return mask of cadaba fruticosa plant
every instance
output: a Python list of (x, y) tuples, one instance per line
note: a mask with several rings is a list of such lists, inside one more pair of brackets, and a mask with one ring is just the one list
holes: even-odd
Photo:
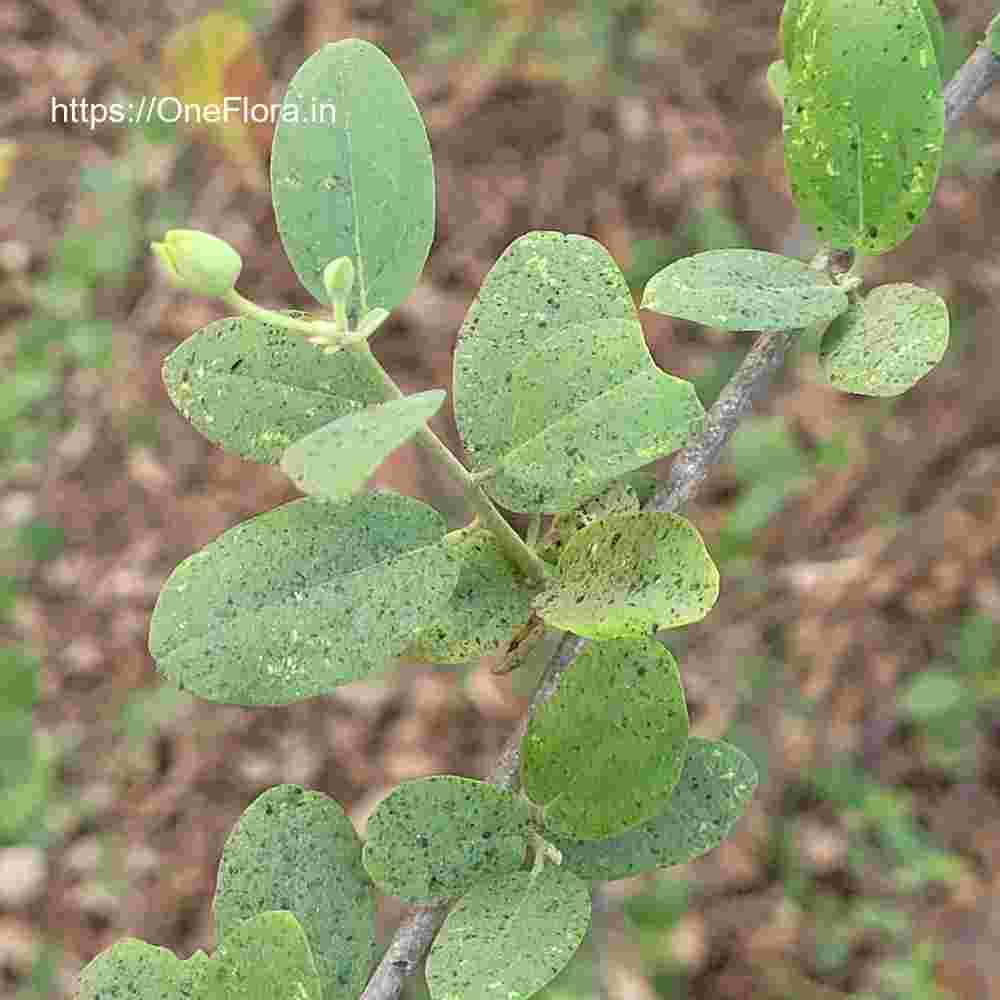
[[(325, 694), (391, 666), (403, 654), (445, 664), (522, 651), (547, 627), (567, 633), (570, 656), (543, 682), (527, 719), (490, 783), (446, 774), (405, 782), (379, 802), (362, 843), (337, 802), (292, 784), (270, 788), (248, 807), (224, 845), (213, 906), (218, 949), (185, 959), (136, 939), (124, 939), (96, 957), (80, 974), (80, 998), (330, 1000), (393, 996), (428, 947), (427, 980), (434, 1000), (531, 996), (567, 964), (589, 926), (592, 884), (688, 861), (718, 845), (742, 813), (758, 782), (752, 762), (731, 744), (691, 737), (678, 665), (655, 634), (701, 620), (716, 602), (720, 577), (698, 532), (645, 467), (664, 455), (717, 453), (732, 423), (725, 406), (749, 396), (757, 373), (747, 361), (725, 403), (706, 414), (691, 384), (658, 368), (647, 349), (633, 297), (605, 247), (585, 236), (533, 231), (513, 241), (489, 272), (461, 328), (454, 360), (453, 408), (468, 464), (463, 464), (426, 425), (446, 398), (443, 389), (404, 395), (373, 356), (368, 339), (416, 285), (434, 233), (435, 193), (428, 134), (401, 75), (376, 46), (353, 38), (328, 45), (305, 62), (289, 86), (273, 142), (271, 179), (278, 229), (294, 271), (327, 312), (322, 316), (263, 308), (235, 291), (241, 258), (227, 243), (195, 230), (172, 231), (153, 248), (171, 280), (190, 291), (221, 297), (235, 313), (195, 333), (167, 357), (162, 373), (174, 405), (208, 439), (244, 459), (279, 465), (305, 495), (233, 528), (180, 564), (168, 578), (153, 613), (148, 644), (160, 672), (179, 687), (211, 701), (245, 706), (282, 705)], [(948, 308), (935, 293), (904, 282), (861, 291), (860, 261), (904, 242), (927, 210), (939, 172), (947, 117), (940, 68), (942, 29), (932, 0), (788, 0), (782, 18), (783, 57), (767, 74), (783, 103), (785, 161), (795, 202), (826, 248), (810, 263), (759, 250), (716, 250), (675, 261), (648, 281), (641, 308), (725, 330), (778, 338), (821, 327), (820, 368), (837, 389), (876, 397), (901, 394), (940, 362), (948, 341)], [(396, 492), (365, 490), (370, 475), (393, 450), (411, 438), (460, 486), (475, 519), (453, 532), (433, 507)], [(375, 888), (422, 906), (375, 972)], [(681, 494), (705, 469), (678, 459)], [(523, 538), (502, 510), (532, 515)], [(334, 106), (335, 122), (311, 120), (318, 105)]]

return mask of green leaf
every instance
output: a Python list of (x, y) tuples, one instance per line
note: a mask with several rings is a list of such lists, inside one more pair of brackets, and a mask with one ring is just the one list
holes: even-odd
[(536, 598), (538, 612), (548, 625), (595, 639), (621, 638), (646, 635), (653, 629), (674, 628), (701, 620), (713, 606), (719, 593), (719, 573), (694, 525), (678, 515), (651, 512), (608, 516), (573, 535), (563, 549), (559, 562), (560, 579), (553, 589)]
[(678, 260), (654, 275), (645, 288), (642, 306), (656, 312), (731, 331), (775, 331), (801, 328), (833, 319), (848, 307), (848, 296), (826, 276), (803, 262), (777, 254), (746, 249), (708, 251)]
[(567, 965), (582, 941), (590, 921), (591, 903), (588, 886), (567, 870), (547, 865), (539, 873), (517, 872), (478, 885), (452, 909), (433, 945), (427, 964), (427, 980), (432, 1000), (521, 1000), (537, 993)]
[(243, 922), (265, 911), (284, 910), (295, 915), (308, 939), (322, 985), (324, 1000), (355, 1000), (363, 990), (376, 955), (374, 891), (361, 860), (361, 844), (352, 825), (339, 804), (320, 792), (307, 791), (296, 785), (278, 785), (267, 790), (250, 805), (227, 838), (219, 868), (213, 908), (217, 936), (224, 940)]
[(337, 500), (346, 499), (358, 491), (377, 468), (394, 450), (415, 434), (440, 407), (446, 395), (443, 390), (430, 390), (387, 402), (344, 416), (300, 439), (285, 452), (281, 460), (281, 468), (303, 492)]
[(820, 363), (829, 382), (838, 390), (870, 396), (889, 397), (902, 394), (932, 370), (943, 357), (949, 341), (949, 318), (946, 303), (934, 293), (911, 284), (899, 283), (879, 286), (835, 321), (825, 333), (820, 346)]
[(566, 511), (601, 491), (609, 482), (683, 445), (703, 424), (704, 412), (691, 385), (657, 369), (649, 354), (626, 281), (604, 248), (591, 239), (552, 232), (530, 233), (511, 244), (488, 275), (464, 323), (455, 356), (455, 412), (459, 429), (476, 471), (493, 468), (497, 475), (483, 485), (501, 504), (520, 511)]
[(207, 959), (203, 952), (197, 952), (187, 961), (181, 961), (168, 949), (154, 946), (136, 938), (123, 938), (97, 956), (80, 971), (77, 1000), (103, 1000), (108, 997), (117, 1000), (175, 1000), (179, 997), (190, 996), (197, 971)]
[(656, 817), (617, 836), (601, 840), (574, 840), (554, 838), (553, 842), (563, 855), (563, 866), (586, 880), (607, 881), (630, 877), (659, 868), (686, 863), (715, 848), (726, 838), (744, 811), (757, 785), (757, 772), (751, 760), (739, 749), (729, 744), (692, 737), (688, 742), (683, 771), (664, 810)]
[(779, 102), (783, 102), (787, 88), (789, 77), (789, 71), (786, 62), (781, 60), (770, 63), (767, 72), (767, 81), (772, 91), (775, 95)]
[(951, 672), (940, 669), (927, 669), (913, 677), (900, 696), (899, 706), (904, 714), (915, 721), (926, 722), (946, 715), (969, 697), (961, 681)]
[(242, 705), (283, 704), (329, 692), (390, 663), (402, 651), (415, 628), (433, 618), (454, 588), (460, 568), (440, 543), (447, 525), (435, 510), (413, 499), (388, 492), (364, 495), (344, 504), (311, 497), (288, 503), (233, 528), (180, 564), (169, 577), (152, 614), (149, 647), (160, 671), (184, 689), (210, 700)]
[(364, 865), (375, 882), (386, 892), (412, 902), (458, 896), (483, 879), (515, 870), (523, 865), (528, 841), (529, 807), (525, 801), (504, 790), (474, 779), (445, 775), (403, 782), (380, 802), (369, 820), (363, 855)]
[(688, 734), (688, 715), (677, 664), (671, 653), (653, 638), (592, 643), (579, 655), (572, 671), (565, 673), (554, 696), (541, 706), (529, 723), (522, 749), (522, 781), (526, 795), (544, 809), (545, 826), (560, 835), (594, 839), (615, 835), (661, 812), (682, 771)]
[(229, 452), (252, 461), (275, 464), (290, 444), (329, 422), (382, 400), (384, 391), (380, 381), (351, 350), (328, 355), (301, 336), (242, 316), (213, 322), (187, 339), (164, 360), (162, 376), (173, 405), (206, 437)]
[(784, 103), (785, 162), (795, 202), (806, 219), (815, 225), (821, 240), (840, 247), (854, 247), (866, 254), (882, 254), (905, 240), (923, 216), (931, 200), (940, 168), (944, 130), (944, 107), (940, 71), (932, 37), (924, 12), (915, 0), (820, 0), (803, 6), (795, 35), (796, 54)]
[(804, 13), (808, 11), (810, 6), (805, 0), (786, 0), (782, 12), (779, 31), (782, 43), (784, 62), (789, 69), (793, 66), (797, 49), (797, 42), (800, 23)]
[(946, 54), (945, 49), (945, 33), (940, 13), (934, 0), (917, 0), (922, 11), (930, 36), (939, 70), (943, 75), (944, 71)]
[(433, 622), (418, 631), (411, 655), (437, 663), (460, 663), (481, 658), (495, 651), (510, 639), (529, 620), (537, 588), (529, 587), (501, 551), (492, 532), (477, 528), (447, 536), (445, 542), (461, 565), (458, 581), (452, 594)]
[(200, 964), (192, 1000), (274, 1000), (279, 997), (295, 1000), (324, 1000), (321, 983), (305, 932), (292, 912), (272, 911), (262, 913), (240, 924), (227, 935), (211, 960)]
[[(321, 302), (329, 303), (321, 274), (329, 261), (344, 256), (352, 258), (357, 274), (348, 310), (355, 320), (372, 308), (394, 309), (413, 289), (425, 263), (433, 237), (435, 210), (433, 165), (426, 130), (415, 103), (399, 71), (379, 48), (364, 40), (350, 39), (324, 46), (301, 66), (289, 86), (273, 141), (271, 165), (272, 194), (279, 232), (289, 259), (304, 286)], [(333, 106), (336, 123), (315, 124), (313, 115)]]

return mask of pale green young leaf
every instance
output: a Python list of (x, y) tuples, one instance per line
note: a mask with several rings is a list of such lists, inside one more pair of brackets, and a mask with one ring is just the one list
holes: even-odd
[(1000, 59), (1000, 13), (991, 20), (987, 28), (986, 43), (995, 57)]
[(286, 911), (269, 911), (258, 914), (233, 928), (221, 943), (212, 959), (200, 964), (191, 1000), (274, 1000), (279, 997), (291, 1000), (324, 1000), (323, 988), (305, 931), (293, 913)]
[(317, 791), (307, 791), (296, 785), (278, 785), (267, 790), (246, 809), (227, 839), (219, 867), (213, 909), (217, 937), (223, 941), (243, 922), (265, 911), (282, 910), (294, 913), (308, 939), (323, 989), (323, 1000), (355, 1000), (363, 990), (376, 955), (374, 889), (361, 861), (362, 846), (352, 825), (338, 802)]
[[(355, 321), (374, 306), (392, 310), (412, 291), (426, 261), (433, 237), (435, 209), (433, 165), (424, 122), (399, 71), (382, 51), (365, 40), (349, 39), (324, 46), (301, 66), (289, 86), (274, 137), (271, 162), (272, 194), (279, 233), (292, 266), (307, 289), (321, 302), (328, 303), (322, 271), (334, 258), (349, 257), (355, 265), (355, 279), (348, 311)], [(335, 109), (335, 124), (314, 120), (329, 107)]]
[(591, 903), (588, 885), (561, 867), (545, 866), (540, 872), (515, 872), (477, 885), (453, 907), (432, 947), (427, 964), (427, 981), (432, 1000), (522, 1000), (537, 993), (567, 965), (582, 941), (590, 921)]
[(522, 748), (522, 785), (529, 798), (544, 809), (544, 825), (558, 835), (594, 839), (615, 835), (662, 812), (681, 773), (688, 736), (688, 714), (676, 660), (656, 639), (646, 638), (590, 643), (563, 677), (553, 698), (541, 705), (529, 724)]
[(430, 390), (366, 408), (344, 416), (302, 438), (285, 451), (281, 460), (281, 468), (303, 492), (336, 500), (347, 499), (363, 487), (368, 478), (393, 451), (416, 433), (440, 407), (446, 394), (443, 390)]
[(368, 823), (363, 862), (372, 879), (386, 892), (412, 902), (459, 896), (480, 880), (519, 869), (525, 860), (529, 828), (529, 807), (524, 800), (484, 782), (456, 776), (443, 775), (403, 782), (378, 804)]
[(185, 340), (163, 361), (162, 377), (170, 398), (179, 411), (204, 436), (227, 451), (252, 461), (276, 464), (289, 445), (327, 423), (383, 399), (381, 383), (351, 350), (328, 355), (301, 336), (249, 318), (237, 317), (215, 321)]
[(460, 567), (440, 543), (447, 524), (438, 512), (414, 499), (389, 492), (363, 495), (343, 504), (308, 497), (279, 507), (234, 527), (180, 564), (168, 578), (151, 619), (149, 646), (159, 671), (183, 688), (209, 700), (242, 705), (283, 704), (327, 693), (389, 664), (401, 652), (415, 629), (433, 618), (453, 590)]
[(796, 329), (831, 320), (848, 308), (848, 296), (825, 275), (798, 260), (759, 250), (732, 249), (703, 252), (674, 262), (652, 277), (645, 288), (641, 307), (663, 314), (730, 331), (771, 331)]
[(784, 60), (781, 60), (770, 63), (766, 74), (769, 87), (775, 95), (779, 103), (783, 102), (787, 88), (789, 77), (789, 71)]
[(820, 363), (829, 383), (842, 391), (870, 396), (889, 397), (902, 394), (932, 370), (943, 357), (949, 341), (949, 318), (946, 303), (933, 292), (908, 283), (897, 283), (877, 287), (830, 326), (820, 344)]
[(601, 840), (577, 840), (554, 838), (553, 842), (563, 854), (563, 866), (583, 878), (598, 881), (607, 881), (631, 877), (660, 868), (686, 863), (715, 848), (727, 837), (747, 806), (758, 782), (757, 771), (751, 760), (739, 749), (729, 744), (692, 737), (687, 744), (683, 770), (670, 798), (659, 815), (619, 835)]
[(944, 107), (940, 71), (928, 18), (915, 0), (820, 0), (802, 7), (795, 36), (796, 53), (784, 104), (784, 136), (785, 162), (795, 203), (823, 241), (871, 255), (885, 253), (906, 239), (928, 209), (940, 169), (944, 128)]
[(460, 562), (459, 577), (453, 592), (432, 623), (419, 629), (409, 655), (438, 663), (460, 663), (480, 658), (499, 649), (529, 620), (537, 588), (528, 586), (501, 551), (492, 532), (477, 528), (446, 537), (445, 543)]
[(178, 997), (191, 996), (198, 970), (207, 959), (203, 952), (197, 952), (187, 961), (180, 960), (170, 950), (133, 938), (123, 938), (94, 958), (80, 972), (77, 1000), (103, 1000), (110, 997), (119, 1000), (174, 1000)]
[(701, 620), (713, 606), (719, 593), (719, 575), (699, 533), (690, 522), (675, 514), (647, 512), (609, 516), (577, 532), (565, 545), (559, 560), (559, 580), (555, 586), (537, 597), (536, 606), (547, 624), (597, 640), (648, 635), (652, 629), (673, 628)]

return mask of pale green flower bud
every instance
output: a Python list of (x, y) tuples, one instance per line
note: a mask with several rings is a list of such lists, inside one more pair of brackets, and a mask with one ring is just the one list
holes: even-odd
[(172, 283), (193, 293), (216, 297), (222, 296), (233, 289), (242, 268), (242, 259), (236, 250), (225, 241), (208, 233), (195, 230), (171, 230), (166, 233), (163, 242), (152, 242), (151, 247)]
[(323, 272), (323, 279), (325, 288), (332, 304), (339, 302), (347, 302), (352, 290), (355, 276), (354, 265), (349, 257), (340, 257), (328, 263)]

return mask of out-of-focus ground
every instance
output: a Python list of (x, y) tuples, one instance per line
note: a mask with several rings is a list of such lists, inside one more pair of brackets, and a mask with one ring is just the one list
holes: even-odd
[[(428, 123), (439, 185), (438, 235), (421, 285), (376, 338), (375, 349), (407, 391), (446, 385), (458, 326), (483, 277), (510, 240), (534, 228), (586, 233), (606, 243), (636, 288), (671, 259), (703, 249), (744, 245), (807, 257), (815, 246), (798, 223), (783, 171), (779, 110), (764, 77), (777, 55), (778, 2), (568, 3), (320, 2), (231, 3), (214, 23), (196, 3), (114, 5), (100, 0), (15, 0), (0, 7), (0, 344), (2, 629), (4, 678), (38, 673), (33, 779), (0, 802), (0, 996), (69, 997), (81, 965), (125, 934), (188, 953), (214, 946), (208, 907), (223, 839), (242, 810), (271, 783), (297, 782), (335, 796), (360, 824), (383, 792), (402, 779), (438, 772), (483, 775), (525, 703), (523, 680), (496, 680), (483, 665), (453, 672), (408, 662), (383, 678), (293, 707), (252, 710), (201, 703), (159, 682), (146, 649), (147, 620), (161, 584), (177, 562), (235, 523), (295, 495), (280, 472), (222, 455), (173, 411), (158, 375), (163, 356), (221, 310), (171, 290), (154, 271), (144, 244), (173, 225), (209, 230), (233, 242), (244, 256), (243, 292), (269, 305), (308, 306), (279, 246), (267, 191), (268, 127), (202, 132), (161, 122), (131, 127), (52, 124), (50, 98), (128, 101), (159, 93), (205, 102), (230, 93), (276, 102), (297, 65), (323, 42), (354, 35), (380, 43), (401, 68)], [(887, 402), (840, 395), (822, 383), (810, 342), (793, 356), (780, 383), (689, 512), (704, 533), (723, 571), (723, 599), (704, 623), (668, 638), (681, 660), (696, 735), (731, 738), (759, 762), (761, 790), (731, 841), (686, 869), (614, 885), (607, 960), (611, 996), (708, 998), (1000, 997), (1000, 718), (997, 714), (1000, 604), (1000, 92), (991, 92), (962, 124), (925, 222), (899, 250), (865, 262), (870, 284), (909, 280), (942, 294), (952, 309), (952, 343), (943, 365), (902, 399)], [(751, 339), (646, 314), (643, 323), (659, 364), (695, 382), (707, 405)], [(404, 446), (379, 475), (379, 483), (430, 498), (461, 524), (462, 503)], [(952, 73), (994, 14), (988, 2), (943, 2)], [(591, 996), (588, 949), (551, 996)], [(449, 416), (434, 423), (455, 444)], [(385, 933), (400, 910), (386, 902)]]

